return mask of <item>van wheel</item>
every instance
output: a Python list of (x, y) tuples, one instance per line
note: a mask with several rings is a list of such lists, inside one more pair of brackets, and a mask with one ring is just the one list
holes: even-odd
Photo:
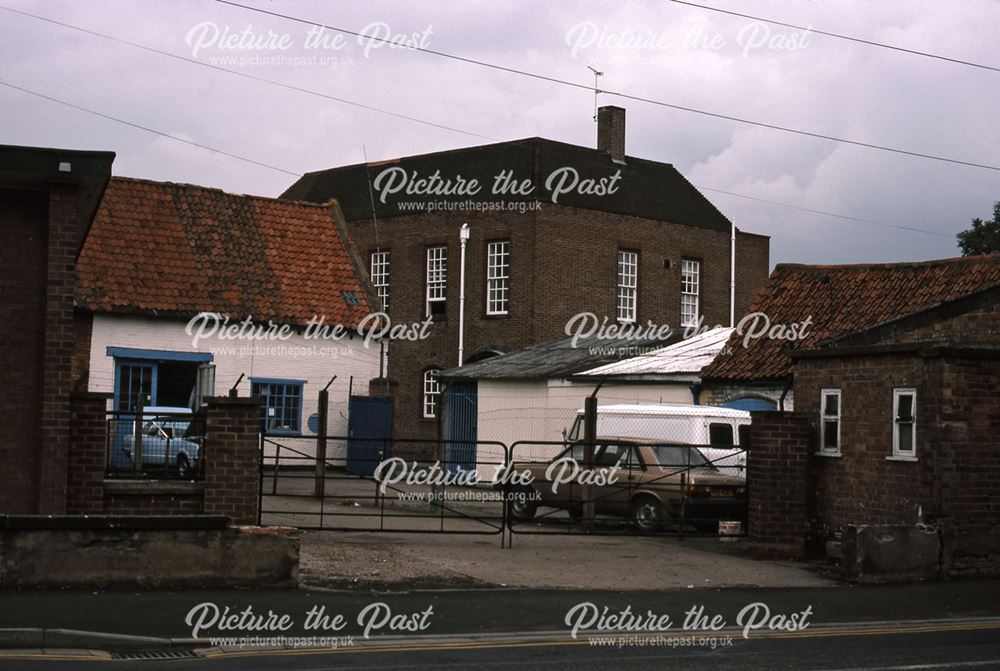
[(189, 462), (186, 456), (181, 455), (176, 458), (176, 470), (178, 478), (185, 479), (191, 477), (191, 471)]
[(659, 529), (664, 522), (664, 516), (661, 503), (655, 498), (651, 496), (640, 496), (635, 498), (632, 505), (632, 519), (638, 530), (642, 533), (650, 533)]

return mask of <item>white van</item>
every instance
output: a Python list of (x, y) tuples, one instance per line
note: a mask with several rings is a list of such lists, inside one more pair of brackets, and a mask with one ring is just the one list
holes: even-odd
[[(634, 438), (665, 443), (698, 446), (703, 455), (724, 473), (746, 477), (746, 450), (749, 440), (750, 412), (714, 406), (672, 404), (617, 404), (598, 406), (597, 419), (597, 437), (613, 437)], [(581, 408), (567, 434), (568, 441), (582, 440), (584, 412)]]

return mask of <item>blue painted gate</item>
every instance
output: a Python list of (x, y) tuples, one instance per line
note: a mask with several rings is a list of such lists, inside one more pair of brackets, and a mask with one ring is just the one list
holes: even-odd
[(477, 386), (473, 384), (451, 384), (444, 391), (444, 417), (443, 428), (445, 443), (446, 469), (451, 472), (463, 470), (474, 470), (476, 466), (477, 414)]
[(349, 402), (346, 471), (361, 476), (372, 476), (380, 458), (384, 459), (391, 457), (392, 413), (392, 400), (386, 397), (351, 396)]

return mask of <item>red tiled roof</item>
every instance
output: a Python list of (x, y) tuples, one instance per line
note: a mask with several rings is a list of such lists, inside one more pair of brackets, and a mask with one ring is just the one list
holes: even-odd
[[(777, 265), (768, 281), (758, 294), (749, 312), (760, 312), (767, 315), (772, 324), (792, 324), (812, 316), (812, 324), (806, 338), (790, 345), (797, 349), (814, 347), (823, 341), (870, 327), (936, 306), (1000, 283), (1000, 254), (914, 263), (828, 266), (784, 264)], [(728, 354), (721, 355), (701, 373), (704, 379), (741, 381), (782, 379), (792, 375), (792, 363), (787, 354), (790, 342), (761, 338), (750, 341), (747, 347), (743, 347), (743, 337), (734, 332), (728, 343)]]
[[(340, 324), (352, 329), (369, 312), (366, 296), (328, 207), (304, 203), (228, 193), (198, 186), (113, 177), (108, 185), (77, 264), (79, 279), (77, 305), (96, 311), (192, 315), (204, 310), (237, 317), (302, 325), (315, 315), (325, 315), (327, 324)], [(354, 292), (360, 304), (349, 305), (341, 291)]]

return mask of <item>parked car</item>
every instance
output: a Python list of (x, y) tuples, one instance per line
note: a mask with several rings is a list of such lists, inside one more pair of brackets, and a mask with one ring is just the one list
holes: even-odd
[[(202, 428), (194, 419), (192, 411), (188, 408), (151, 406), (144, 409), (142, 419), (142, 470), (152, 473), (160, 472), (181, 478), (187, 478), (195, 475), (200, 467)], [(117, 442), (117, 454), (112, 463), (114, 469), (124, 471), (134, 470), (135, 458), (134, 420), (124, 422)]]
[[(702, 454), (724, 473), (746, 478), (746, 447), (749, 441), (748, 434), (751, 421), (749, 412), (714, 406), (671, 404), (618, 404), (597, 407), (597, 435), (647, 438), (660, 443), (698, 446)], [(583, 440), (583, 412), (581, 408), (566, 435), (569, 441)]]
[[(534, 519), (539, 506), (568, 510), (572, 518), (580, 518), (582, 513), (584, 482), (591, 483), (590, 494), (596, 513), (627, 517), (641, 531), (652, 531), (658, 528), (684, 524), (707, 529), (716, 527), (719, 520), (742, 520), (746, 513), (746, 483), (742, 478), (720, 472), (695, 446), (662, 445), (648, 439), (627, 437), (599, 438), (594, 448), (591, 467), (585, 466), (585, 446), (581, 443), (572, 444), (549, 462), (514, 463), (515, 472), (529, 471), (533, 479), (530, 488), (522, 485), (511, 502), (511, 512), (516, 520)], [(568, 481), (562, 475), (574, 472), (570, 464), (576, 464), (576, 479)]]

